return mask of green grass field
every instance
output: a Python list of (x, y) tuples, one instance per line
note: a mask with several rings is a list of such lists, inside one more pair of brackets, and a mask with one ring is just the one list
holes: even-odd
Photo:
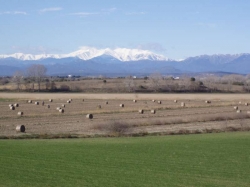
[(250, 132), (236, 132), (231, 133), (167, 136), (153, 136), (133, 138), (105, 138), (40, 140), (36, 139), (32, 140), (0, 140), (0, 186), (26, 186), (75, 186), (122, 186), (126, 187), (131, 186), (196, 186), (223, 186), (228, 187), (235, 186), (239, 187), (250, 186)]

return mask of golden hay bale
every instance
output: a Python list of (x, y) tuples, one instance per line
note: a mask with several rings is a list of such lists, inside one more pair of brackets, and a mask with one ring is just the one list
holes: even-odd
[(19, 132), (25, 132), (25, 126), (23, 125), (19, 125), (17, 126), (16, 127), (16, 131)]
[(67, 103), (71, 103), (70, 99), (69, 101), (68, 99)]
[(156, 110), (152, 109), (154, 110), (151, 110), (151, 113), (154, 114), (156, 113)]
[(14, 104), (15, 107), (19, 107), (19, 104), (17, 103)]
[(93, 114), (88, 114), (87, 113), (86, 118), (91, 119), (93, 119)]
[(108, 101), (106, 101), (105, 104), (108, 104)]
[(181, 104), (181, 107), (185, 107), (185, 103), (183, 101)]
[(237, 110), (238, 108), (238, 106), (234, 106), (234, 109)]
[(158, 100), (158, 104), (161, 104), (163, 102), (159, 101)]
[(241, 113), (241, 110), (238, 110), (235, 112), (240, 113)]
[(39, 102), (35, 102), (35, 105), (39, 105)]
[(59, 111), (60, 113), (64, 113), (64, 109), (60, 109)]
[(245, 106), (248, 106), (248, 103), (245, 103)]
[(205, 103), (211, 103), (211, 101), (207, 100), (206, 99)]
[(138, 100), (133, 100), (134, 103), (138, 102), (136, 101)]
[(60, 107), (55, 108), (58, 110), (59, 110), (62, 108)]
[(16, 114), (19, 116), (23, 116), (23, 112), (21, 111), (20, 111)]
[(138, 112), (141, 114), (145, 113), (144, 112), (144, 110), (140, 109)]
[(11, 105), (10, 110), (15, 110), (15, 108), (16, 107), (12, 106)]
[(13, 104), (9, 104), (9, 107), (13, 107), (14, 105)]
[(49, 102), (53, 102), (53, 99), (49, 99)]
[(65, 108), (67, 106), (65, 104), (61, 104), (63, 105), (61, 106)]
[(124, 107), (124, 104), (121, 104), (118, 106), (123, 107)]
[(175, 103), (177, 103), (177, 100), (174, 100)]
[(28, 103), (32, 103), (33, 101), (32, 100), (28, 100)]

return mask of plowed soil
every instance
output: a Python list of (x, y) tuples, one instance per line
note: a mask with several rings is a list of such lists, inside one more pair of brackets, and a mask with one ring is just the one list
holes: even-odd
[[(36, 94), (32, 94), (0, 93), (0, 136), (18, 136), (24, 133), (18, 133), (15, 129), (17, 125), (25, 125), (26, 129), (25, 134), (73, 134), (82, 135), (105, 134), (114, 133), (114, 126), (124, 124), (127, 126), (123, 133), (139, 133), (143, 132), (151, 133), (174, 132), (182, 130), (201, 131), (208, 129), (221, 129), (229, 127), (233, 127), (237, 128), (244, 127), (250, 127), (250, 114), (246, 111), (250, 111), (250, 107), (244, 104), (250, 100), (249, 94)], [(19, 103), (20, 106), (15, 108), (15, 110), (9, 110), (9, 104)], [(90, 113), (94, 115), (94, 119), (87, 119), (86, 115)], [(158, 99), (162, 101), (162, 105), (157, 103), (152, 101), (152, 99)], [(242, 113), (237, 113), (233, 106), (238, 106)], [(66, 112), (60, 113), (56, 108), (59, 107), (63, 108)], [(145, 113), (139, 114), (138, 109), (143, 109)], [(149, 111), (153, 109), (157, 110), (154, 115)], [(20, 111), (24, 112), (23, 116), (16, 115)], [(28, 103), (26, 99), (32, 99), (34, 103)], [(66, 103), (69, 98), (74, 100), (70, 103)], [(185, 102), (185, 107), (181, 107), (181, 102)], [(211, 100), (211, 103), (205, 103), (206, 99)], [(177, 103), (173, 102), (175, 98), (179, 101)], [(39, 105), (34, 104), (35, 101), (39, 101)], [(50, 97), (54, 102), (49, 102)], [(65, 103), (65, 109), (61, 106)], [(118, 105), (124, 104), (123, 108)], [(138, 102), (133, 102), (134, 98)], [(40, 104), (44, 101), (44, 105)], [(46, 107), (50, 104), (50, 108)]]

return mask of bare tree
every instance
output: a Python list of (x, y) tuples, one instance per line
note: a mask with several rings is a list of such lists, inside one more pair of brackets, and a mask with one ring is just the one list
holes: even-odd
[(23, 77), (23, 72), (21, 71), (16, 71), (13, 76), (12, 78), (12, 82), (16, 84), (18, 92), (19, 90), (20, 92), (20, 86), (23, 80), (24, 76)]
[(246, 75), (243, 88), (245, 91), (250, 92), (250, 74)]
[(134, 80), (131, 76), (129, 76), (125, 78), (124, 83), (129, 92), (133, 91), (135, 87)]
[(150, 75), (149, 78), (152, 88), (156, 91), (160, 88), (161, 80), (162, 82), (163, 78), (161, 74), (159, 73), (154, 73)]
[(34, 64), (30, 66), (27, 70), (27, 75), (33, 84), (33, 91), (34, 89), (34, 83), (36, 82), (38, 85), (38, 91), (40, 91), (40, 86), (43, 79), (45, 78), (47, 69), (46, 69), (44, 65), (38, 64)]

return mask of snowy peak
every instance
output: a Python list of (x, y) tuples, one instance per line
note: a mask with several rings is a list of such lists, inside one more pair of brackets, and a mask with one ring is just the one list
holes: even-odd
[(121, 61), (129, 61), (148, 60), (156, 60), (163, 61), (168, 59), (162, 55), (155, 54), (152, 52), (145, 50), (133, 49), (121, 48), (117, 48), (113, 50), (109, 48), (101, 49), (92, 48), (86, 47), (82, 47), (81, 49), (75, 52), (68, 54), (68, 57), (77, 57), (83, 60), (88, 60), (96, 57), (105, 56), (110, 56), (117, 59)]
[(93, 58), (104, 56), (110, 56), (118, 60), (123, 61), (132, 61), (147, 60), (164, 61), (168, 60), (167, 58), (162, 55), (159, 55), (147, 50), (132, 49), (122, 48), (117, 48), (113, 50), (109, 48), (101, 49), (99, 49), (91, 47), (83, 47), (79, 50), (68, 54), (60, 54), (62, 55), (56, 54), (47, 54), (35, 55), (29, 54), (17, 53), (10, 55), (0, 55), (0, 59), (3, 58), (13, 58), (21, 60), (39, 60), (49, 58), (53, 58), (57, 59), (64, 58), (72, 57), (77, 58), (84, 60), (89, 60)]

